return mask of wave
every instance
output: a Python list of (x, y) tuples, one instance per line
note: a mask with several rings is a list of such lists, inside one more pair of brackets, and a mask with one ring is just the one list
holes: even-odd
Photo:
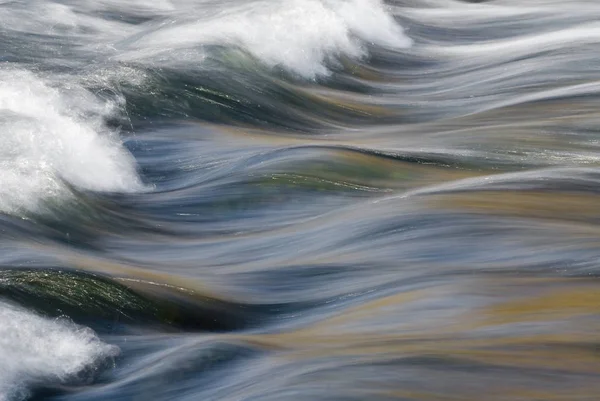
[[(8, 50), (6, 57), (10, 58), (11, 50), (18, 54), (21, 62), (27, 54), (31, 60), (43, 54), (45, 63), (66, 66), (79, 64), (82, 56), (148, 64), (152, 66), (194, 66), (202, 69), (202, 61), (211, 56), (206, 47), (216, 45), (239, 49), (250, 54), (269, 67), (280, 67), (306, 78), (329, 74), (327, 64), (341, 57), (361, 58), (367, 54), (364, 43), (369, 43), (397, 49), (409, 47), (411, 42), (381, 0), (331, 0), (255, 1), (241, 3), (233, 1), (217, 2), (211, 0), (160, 2), (152, 5), (142, 1), (130, 3), (126, 8), (116, 2), (106, 1), (92, 4), (88, 2), (61, 2), (34, 0), (21, 7), (17, 6), (0, 10), (0, 17), (7, 22), (3, 34)], [(24, 50), (17, 42), (19, 34), (35, 35)], [(71, 54), (76, 60), (64, 60)], [(33, 8), (44, 13), (32, 12)], [(23, 25), (15, 21), (27, 21)]]
[(32, 388), (49, 387), (67, 383), (80, 384), (90, 380), (100, 361), (118, 355), (118, 348), (103, 342), (89, 329), (73, 324), (67, 319), (50, 319), (39, 316), (21, 308), (0, 301), (0, 319), (3, 323), (0, 327), (0, 400), (20, 400), (28, 397)]
[[(0, 17), (6, 22), (0, 32), (6, 61), (19, 58), (18, 67), (1, 67), (0, 72), (0, 122), (3, 133), (0, 139), (0, 158), (4, 172), (0, 182), (0, 211), (7, 213), (42, 210), (47, 200), (65, 200), (71, 196), (68, 184), (84, 190), (118, 192), (140, 191), (143, 187), (134, 160), (120, 142), (118, 126), (141, 122), (157, 111), (179, 117), (195, 114), (199, 118), (210, 118), (216, 103), (220, 109), (235, 107), (231, 119), (243, 122), (264, 120), (268, 123), (288, 121), (284, 126), (307, 127), (306, 113), (287, 107), (278, 111), (264, 96), (241, 91), (245, 85), (233, 85), (219, 77), (218, 68), (195, 64), (195, 56), (215, 55), (244, 81), (256, 87), (258, 74), (247, 76), (235, 71), (235, 55), (214, 53), (214, 46), (242, 50), (238, 62), (254, 56), (266, 68), (278, 67), (305, 78), (329, 74), (329, 66), (341, 57), (361, 58), (367, 54), (365, 42), (398, 49), (409, 46), (410, 42), (383, 2), (363, 0), (315, 0), (288, 2), (253, 2), (244, 4), (188, 1), (150, 5), (143, 2), (132, 3), (125, 9), (109, 0), (98, 4), (45, 1), (36, 0), (21, 4), (9, 2), (0, 9)], [(284, 81), (272, 82), (268, 78), (264, 83), (286, 102), (298, 95), (294, 88), (286, 88)], [(213, 71), (203, 78), (208, 88), (201, 88), (199, 80), (183, 72), (193, 65), (199, 69)], [(188, 98), (182, 98), (176, 93), (188, 83), (199, 89)], [(320, 101), (337, 120), (345, 116), (336, 112), (337, 106)], [(118, 9), (130, 16), (122, 19), (112, 12)], [(182, 80), (173, 97), (174, 79)], [(30, 37), (22, 47), (21, 34)], [(238, 107), (242, 102), (248, 105), (247, 112)], [(289, 113), (298, 114), (293, 124)], [(324, 125), (315, 119), (313, 126)], [(155, 104), (145, 105), (153, 97)], [(188, 111), (181, 107), (189, 103)]]
[(60, 198), (69, 193), (63, 184), (63, 180), (85, 189), (100, 191), (133, 191), (141, 188), (133, 158), (121, 146), (119, 137), (104, 126), (103, 119), (112, 112), (112, 105), (99, 102), (93, 95), (77, 85), (49, 81), (24, 70), (1, 68), (0, 73), (0, 166), (2, 173), (0, 180), (0, 211), (12, 213), (18, 210), (34, 210), (40, 207), (40, 200)]
[(379, 45), (400, 48), (411, 46), (411, 42), (380, 1), (366, 0), (295, 0), (291, 1), (254, 1), (240, 5), (227, 2), (206, 12), (196, 5), (197, 12), (184, 8), (177, 17), (170, 16), (156, 28), (128, 39), (122, 44), (124, 49), (132, 49), (116, 56), (119, 60), (136, 61), (153, 58), (160, 64), (190, 62), (190, 56), (200, 60), (207, 55), (200, 47), (209, 45), (238, 46), (270, 67), (281, 67), (307, 78), (328, 74), (326, 63), (340, 56), (359, 58), (367, 54), (360, 40)]
[(597, 331), (600, 219), (597, 209), (600, 179), (598, 53), (600, 7), (593, 1), (536, 1), (380, 0), (132, 0), (0, 0), (0, 240), (0, 399), (106, 400), (131, 398), (188, 400), (193, 399), (479, 399), (484, 392), (490, 400), (544, 399), (581, 400), (598, 393)]

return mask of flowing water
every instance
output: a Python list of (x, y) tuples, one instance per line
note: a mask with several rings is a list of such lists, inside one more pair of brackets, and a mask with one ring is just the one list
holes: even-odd
[(311, 0), (0, 0), (0, 401), (45, 400), (243, 400), (558, 401), (597, 400), (600, 390), (600, 5), (595, 1)]

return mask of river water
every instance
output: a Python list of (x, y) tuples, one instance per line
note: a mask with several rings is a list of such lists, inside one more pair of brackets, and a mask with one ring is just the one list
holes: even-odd
[(0, 0), (0, 401), (49, 400), (216, 400), (578, 401), (597, 400), (600, 393), (600, 112), (600, 3), (595, 1), (313, 0)]

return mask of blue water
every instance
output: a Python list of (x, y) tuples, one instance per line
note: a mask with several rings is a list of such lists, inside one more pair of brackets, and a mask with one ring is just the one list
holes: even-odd
[(600, 176), (599, 95), (600, 6), (593, 1), (492, 1), (266, 0), (130, 0), (0, 0), (0, 401), (43, 400), (493, 400), (595, 400), (600, 391), (599, 316), (600, 237), (598, 203)]

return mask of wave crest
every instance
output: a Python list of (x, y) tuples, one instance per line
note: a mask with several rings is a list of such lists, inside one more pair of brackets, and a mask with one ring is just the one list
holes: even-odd
[(65, 85), (59, 88), (28, 71), (9, 69), (0, 69), (0, 171), (0, 211), (9, 212), (22, 208), (33, 210), (39, 206), (40, 200), (59, 197), (67, 193), (63, 180), (82, 188), (101, 191), (132, 191), (141, 187), (133, 159), (121, 146), (118, 137), (103, 125), (102, 116), (109, 114), (111, 105), (100, 103), (93, 95), (77, 85)]

